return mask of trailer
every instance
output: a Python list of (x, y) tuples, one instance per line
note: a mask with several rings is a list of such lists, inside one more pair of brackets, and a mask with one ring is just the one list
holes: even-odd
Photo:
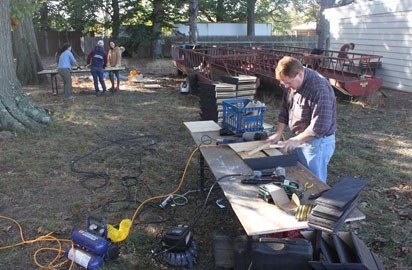
[(317, 71), (327, 78), (333, 87), (350, 96), (360, 96), (376, 92), (382, 86), (382, 79), (375, 76), (377, 71), (381, 65), (381, 56), (362, 54), (347, 52), (345, 58), (338, 57), (340, 51), (324, 50), (314, 50), (309, 48), (274, 45), (269, 45), (252, 47), (240, 46), (219, 46), (193, 47), (173, 45), (172, 50), (173, 63), (177, 69), (187, 74), (196, 74), (199, 80), (208, 83), (218, 82), (220, 75), (236, 75), (240, 74), (256, 76), (263, 82), (271, 84), (280, 85), (279, 81), (277, 81), (275, 73), (277, 62), (285, 56), (291, 56), (297, 58), (304, 66)]

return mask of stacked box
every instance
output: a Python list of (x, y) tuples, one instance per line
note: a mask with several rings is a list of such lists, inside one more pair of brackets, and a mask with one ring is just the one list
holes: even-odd
[(254, 99), (254, 95), (256, 94), (257, 84), (257, 77), (253, 76), (244, 75), (241, 75), (237, 76), (222, 76), (221, 78), (223, 82), (232, 84), (236, 85), (236, 97), (239, 98), (243, 98)]
[(240, 98), (254, 99), (254, 95), (256, 94), (256, 88), (257, 78), (253, 76), (240, 75), (235, 77), (227, 76), (222, 77), (223, 83), (209, 84), (203, 83), (199, 83), (200, 87), (199, 91), (200, 105), (201, 111), (200, 115), (202, 120), (212, 120), (218, 122), (222, 122), (223, 118), (223, 110), (222, 101), (224, 100)]

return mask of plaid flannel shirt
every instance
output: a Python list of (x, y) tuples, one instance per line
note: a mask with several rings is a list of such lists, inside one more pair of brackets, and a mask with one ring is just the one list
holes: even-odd
[(330, 84), (325, 78), (315, 71), (305, 68), (305, 73), (303, 82), (299, 89), (295, 91), (289, 89), (283, 96), (282, 106), (278, 118), (279, 122), (288, 125), (291, 131), (296, 135), (305, 131), (311, 136), (318, 138), (320, 138), (332, 135), (336, 130), (336, 102), (333, 89)]

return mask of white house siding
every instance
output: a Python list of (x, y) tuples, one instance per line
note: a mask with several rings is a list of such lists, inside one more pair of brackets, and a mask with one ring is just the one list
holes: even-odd
[[(199, 36), (247, 36), (247, 24), (239, 23), (198, 23), (197, 25)], [(255, 25), (255, 36), (271, 36), (272, 24), (268, 23), (263, 24), (257, 23)], [(177, 31), (188, 36), (190, 27), (188, 25), (180, 24), (175, 25)]]
[(412, 0), (375, 0), (373, 1), (358, 1), (358, 3), (347, 6), (325, 10), (325, 15), (330, 23), (330, 42), (332, 50), (339, 50), (343, 44), (352, 42), (356, 44), (353, 52), (383, 56), (382, 61), (382, 67), (377, 75), (383, 79), (383, 87), (409, 92), (412, 92)]

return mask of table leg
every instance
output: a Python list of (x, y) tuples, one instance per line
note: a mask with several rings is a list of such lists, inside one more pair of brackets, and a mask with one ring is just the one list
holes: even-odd
[(50, 74), (51, 82), (52, 90), (52, 94), (56, 94), (56, 95), (58, 94), (57, 83), (57, 74), (50, 73), (52, 74)]
[(55, 81), (55, 85), (56, 95), (58, 94), (58, 89), (57, 80), (57, 76), (56, 75), (58, 74), (55, 74), (54, 77)]
[(318, 230), (316, 230), (314, 231), (315, 235), (315, 239), (313, 249), (313, 260), (315, 261), (319, 261), (320, 257), (320, 251), (321, 253), (320, 245), (321, 247), (320, 243), (322, 234), (322, 231)]
[(247, 269), (251, 269), (252, 265), (252, 247), (253, 237), (251, 236), (247, 236), (246, 254), (247, 260)]

